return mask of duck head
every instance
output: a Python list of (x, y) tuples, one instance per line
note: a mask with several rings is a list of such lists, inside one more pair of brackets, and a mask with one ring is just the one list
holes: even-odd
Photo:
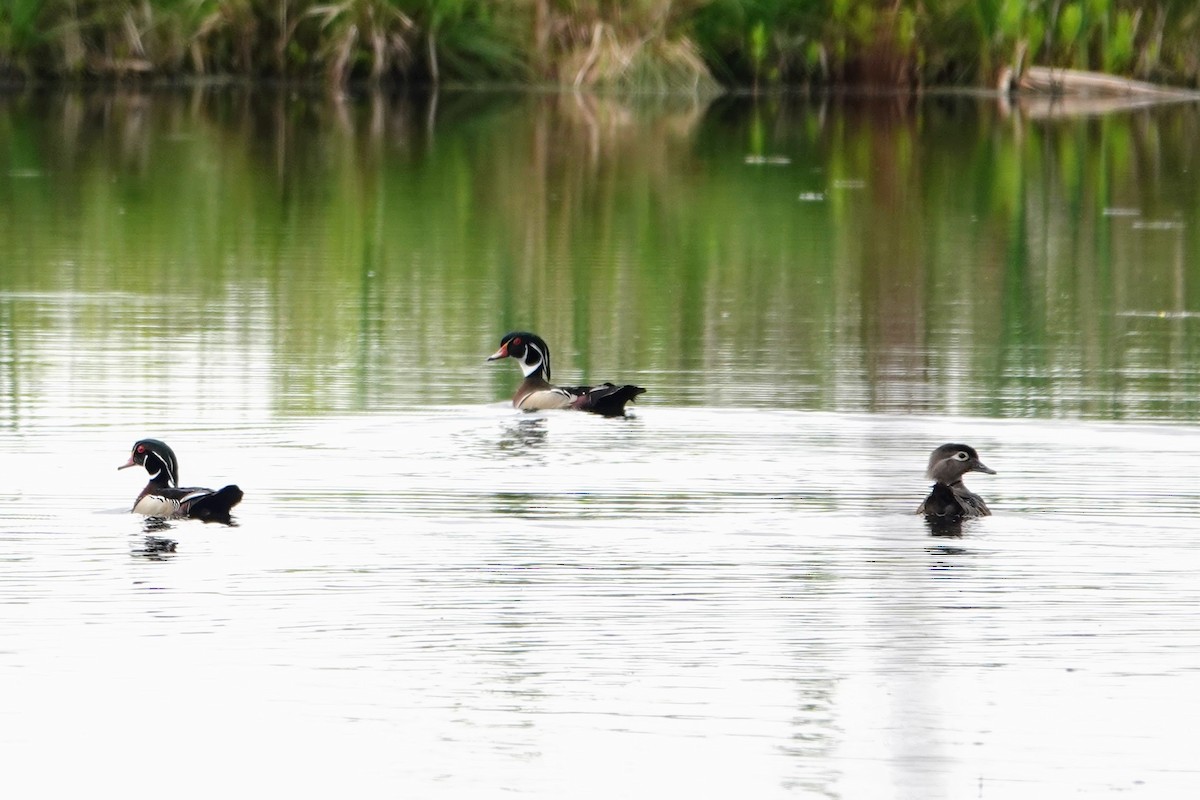
[(938, 483), (951, 485), (961, 480), (963, 475), (972, 471), (990, 474), (997, 474), (994, 470), (983, 464), (974, 448), (964, 444), (949, 443), (936, 448), (930, 456), (926, 477)]
[(520, 364), (525, 378), (540, 372), (542, 380), (549, 382), (551, 373), (549, 348), (545, 341), (535, 334), (523, 331), (507, 333), (502, 339), (499, 349), (486, 360), (493, 361), (509, 357), (516, 359)]
[(163, 442), (155, 439), (138, 440), (133, 446), (129, 460), (117, 469), (122, 469), (135, 466), (143, 466), (149, 474), (151, 481), (174, 487), (178, 487), (178, 469), (176, 456), (169, 446)]

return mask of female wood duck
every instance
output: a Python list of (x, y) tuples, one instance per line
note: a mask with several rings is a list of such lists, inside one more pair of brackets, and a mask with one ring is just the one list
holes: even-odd
[(243, 492), (237, 485), (229, 485), (217, 491), (200, 487), (178, 488), (178, 461), (172, 449), (163, 442), (155, 439), (142, 439), (133, 445), (130, 459), (120, 469), (141, 465), (145, 467), (149, 475), (149, 482), (136, 499), (131, 511), (155, 518), (185, 517), (230, 524), (230, 509), (242, 500)]
[(503, 337), (499, 349), (486, 360), (491, 361), (512, 357), (520, 363), (525, 379), (519, 386), (513, 398), (513, 407), (523, 410), (573, 409), (587, 411), (606, 416), (622, 416), (625, 412), (625, 404), (644, 392), (644, 388), (631, 385), (618, 386), (611, 383), (605, 383), (599, 386), (557, 387), (551, 384), (550, 350), (544, 340), (532, 333), (522, 331), (509, 333)]
[(981, 462), (977, 453), (972, 447), (963, 444), (949, 443), (936, 448), (931, 455), (925, 477), (935, 482), (930, 494), (917, 511), (929, 520), (953, 522), (972, 517), (987, 516), (991, 513), (983, 499), (966, 488), (962, 481), (963, 474), (973, 471), (991, 474), (997, 474)]

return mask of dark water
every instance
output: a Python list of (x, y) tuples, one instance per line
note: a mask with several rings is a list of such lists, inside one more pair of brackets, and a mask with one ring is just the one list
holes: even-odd
[[(565, 95), (460, 94), (430, 98), (346, 98), (211, 91), (188, 94), (6, 96), (0, 102), (0, 445), (7, 457), (0, 497), (0, 786), (14, 796), (54, 796), (120, 785), (126, 794), (469, 797), (1181, 797), (1200, 786), (1191, 734), (1200, 682), (1200, 430), (1199, 111), (1190, 105), (1094, 116), (1026, 116), (974, 100), (623, 102)], [(632, 381), (649, 388), (630, 419), (515, 414), (505, 401), (520, 378), (513, 363), (483, 364), (507, 329), (530, 327), (551, 342), (556, 378)], [(165, 438), (180, 455), (183, 483), (242, 485), (236, 528), (177, 521), (151, 531), (127, 510), (146, 477), (116, 468), (140, 436)], [(952, 538), (933, 537), (916, 515), (929, 450), (952, 439), (972, 443), (999, 475), (968, 478), (996, 512)]]

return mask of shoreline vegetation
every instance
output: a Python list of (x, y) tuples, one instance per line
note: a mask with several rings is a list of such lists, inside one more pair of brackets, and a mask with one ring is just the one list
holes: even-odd
[[(636, 92), (710, 92), (725, 89), (868, 87), (908, 91), (935, 86), (1019, 90), (1033, 70), (1092, 71), (1116, 78), (1183, 89), (1200, 89), (1200, 5), (1191, 0), (621, 0), (116, 0), (8, 0), (0, 5), (0, 77), (9, 83), (178, 81), (219, 78), (283, 81), (320, 81), (335, 89), (355, 85), (423, 86), (507, 83)], [(1048, 92), (1071, 90), (1052, 81)]]

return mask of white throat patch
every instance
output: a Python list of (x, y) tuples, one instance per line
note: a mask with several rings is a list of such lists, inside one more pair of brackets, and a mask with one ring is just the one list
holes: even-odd
[(149, 471), (151, 459), (158, 465), (158, 469), (154, 472), (150, 474), (150, 479), (154, 480), (165, 473), (166, 480), (169, 486), (173, 487), (177, 486), (177, 479), (172, 473), (170, 467), (166, 460), (156, 453), (152, 453), (147, 456), (146, 465)]
[(540, 371), (546, 373), (544, 377), (549, 380), (549, 372), (548, 355), (542, 351), (542, 348), (532, 343), (527, 343), (524, 359), (521, 360), (521, 368), (524, 376), (527, 378)]
[(520, 365), (524, 376), (528, 377), (540, 370), (542, 366), (542, 361), (539, 357), (534, 363), (528, 363), (524, 361), (520, 362)]

